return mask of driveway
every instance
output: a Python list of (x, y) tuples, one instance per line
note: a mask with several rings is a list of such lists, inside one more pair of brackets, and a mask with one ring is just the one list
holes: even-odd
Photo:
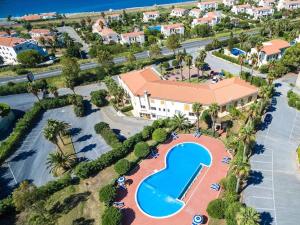
[(246, 188), (243, 192), (243, 199), (246, 204), (255, 208), (262, 213), (262, 224), (287, 225), (294, 225), (299, 224), (300, 219), (300, 215), (299, 211), (300, 207), (300, 172), (296, 162), (297, 158), (295, 151), (300, 142), (300, 112), (295, 109), (288, 107), (286, 93), (290, 88), (289, 83), (296, 79), (284, 79), (279, 80), (276, 90), (277, 92), (272, 101), (272, 105), (268, 112), (272, 121), (269, 125), (265, 125), (257, 134), (256, 139), (255, 154), (251, 157), (250, 161), (252, 169), (251, 176)]

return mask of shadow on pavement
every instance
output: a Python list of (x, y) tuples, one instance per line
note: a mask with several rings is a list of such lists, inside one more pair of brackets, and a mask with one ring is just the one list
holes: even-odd
[(134, 220), (136, 216), (135, 217), (135, 213), (133, 209), (129, 208), (124, 208), (126, 209), (122, 209), (123, 215), (126, 215), (123, 218), (124, 221), (122, 221), (123, 223), (121, 224), (128, 225), (132, 224), (132, 223)]
[(11, 162), (15, 162), (19, 161), (24, 160), (33, 155), (36, 153), (36, 150), (31, 149), (30, 151), (22, 152), (17, 155), (10, 160)]
[(92, 105), (89, 101), (85, 100), (84, 99), (85, 114), (85, 116), (87, 116), (95, 112), (99, 111), (99, 108), (92, 109)]
[(72, 128), (69, 130), (70, 134), (70, 135), (74, 136), (80, 133), (82, 129), (80, 128)]
[(253, 151), (252, 155), (257, 154), (262, 154), (265, 150), (265, 149), (264, 145), (255, 143), (254, 147), (253, 148), (253, 149), (252, 153)]
[(261, 215), (261, 220), (260, 224), (265, 225), (271, 225), (274, 220), (270, 213), (268, 212), (262, 212)]
[(253, 185), (254, 185), (254, 186), (259, 184), (262, 183), (264, 177), (263, 176), (262, 172), (258, 171), (250, 171), (250, 173), (246, 184), (243, 188), (243, 190), (247, 188), (248, 186)]
[(90, 144), (82, 148), (79, 152), (86, 152), (90, 151), (96, 147), (98, 145), (94, 144)]
[[(15, 182), (10, 174), (9, 168), (6, 166), (2, 165), (0, 168), (0, 184), (1, 188), (0, 195), (0, 199), (7, 197), (16, 186)], [(12, 185), (13, 184), (15, 185)]]
[(90, 133), (89, 135), (85, 135), (77, 139), (76, 142), (82, 142), (90, 139), (92, 136)]

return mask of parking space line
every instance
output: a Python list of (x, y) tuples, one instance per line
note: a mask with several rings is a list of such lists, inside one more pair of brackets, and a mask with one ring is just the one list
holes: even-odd
[(272, 197), (268, 197), (254, 196), (248, 196), (248, 198), (253, 198), (264, 199), (273, 200), (273, 198)]
[(271, 164), (272, 162), (263, 161), (257, 160), (251, 160), (251, 162), (256, 163), (262, 163)]
[(8, 162), (6, 162), (11, 173), (15, 182), (15, 184), (19, 184), (18, 183), (15, 176), (14, 175), (14, 174)]
[[(255, 207), (256, 209), (262, 211), (263, 210), (270, 211), (274, 211), (275, 213), (275, 209), (273, 208), (274, 209), (270, 208), (259, 208)], [(275, 220), (275, 222), (276, 222), (276, 221)]]
[(256, 187), (253, 187), (253, 189), (259, 189), (270, 190), (274, 191), (273, 190), (272, 188), (257, 186), (254, 186)]
[(292, 129), (291, 130), (289, 137), (289, 141), (290, 141), (294, 130), (298, 115), (298, 111), (296, 111), (296, 115), (293, 121)]

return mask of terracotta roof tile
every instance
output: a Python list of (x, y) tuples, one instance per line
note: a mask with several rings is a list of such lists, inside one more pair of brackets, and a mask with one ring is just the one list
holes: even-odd
[(163, 25), (161, 26), (165, 29), (173, 29), (177, 28), (184, 27), (184, 25), (180, 23), (176, 23), (178, 24), (173, 24)]
[(8, 37), (0, 37), (0, 46), (12, 47), (21, 43), (25, 42), (27, 40), (22, 38)]
[(263, 45), (263, 49), (262, 47), (261, 51), (266, 53), (268, 55), (276, 54), (280, 53), (281, 49), (287, 48), (290, 47), (290, 44), (286, 41), (278, 39), (276, 39), (268, 42), (264, 42)]
[(134, 32), (126, 33), (120, 34), (124, 37), (134, 37), (144, 35), (144, 32), (142, 31), (138, 31)]

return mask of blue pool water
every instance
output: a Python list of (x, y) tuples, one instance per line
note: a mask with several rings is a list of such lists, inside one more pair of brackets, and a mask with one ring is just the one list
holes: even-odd
[(147, 28), (151, 31), (155, 31), (155, 30), (160, 32), (161, 30), (161, 25), (156, 25), (158, 26), (150, 26)]
[(236, 56), (243, 55), (241, 54), (246, 54), (246, 52), (240, 49), (236, 48), (232, 48), (231, 50), (231, 54), (232, 54)]
[(180, 209), (184, 206), (184, 202), (180, 200), (184, 195), (186, 191), (189, 187), (204, 165), (210, 167), (212, 160), (210, 152), (204, 147), (195, 143), (182, 143), (172, 148), (168, 153), (166, 157), (166, 167), (162, 170), (155, 173), (143, 180), (138, 188), (136, 195), (136, 200), (139, 207), (143, 212), (150, 216), (160, 218), (170, 216), (180, 211)]

